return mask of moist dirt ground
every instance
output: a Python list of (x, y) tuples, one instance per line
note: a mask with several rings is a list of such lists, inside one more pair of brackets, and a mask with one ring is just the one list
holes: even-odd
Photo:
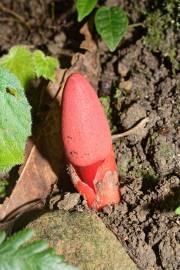
[[(180, 269), (180, 221), (179, 216), (175, 214), (175, 210), (180, 204), (180, 128), (179, 124), (180, 102), (180, 75), (178, 65), (180, 58), (180, 32), (175, 24), (178, 16), (178, 1), (143, 1), (104, 0), (106, 5), (118, 5), (123, 8), (129, 17), (130, 29), (116, 51), (111, 54), (94, 31), (94, 37), (98, 45), (101, 72), (97, 91), (103, 102), (114, 133), (121, 133), (133, 127), (141, 120), (147, 116), (149, 120), (146, 128), (136, 134), (125, 137), (115, 141), (114, 144), (120, 179), (122, 202), (114, 207), (107, 207), (98, 215), (102, 218), (106, 225), (117, 237), (123, 244), (130, 256), (140, 269), (157, 269), (176, 270)], [(4, 54), (13, 46), (17, 44), (26, 44), (42, 50), (46, 53), (59, 58), (61, 67), (68, 67), (73, 54), (82, 50), (78, 48), (83, 38), (79, 31), (83, 24), (77, 23), (74, 1), (42, 0), (33, 0), (29, 1), (21, 0), (1, 0), (1, 2), (8, 10), (3, 9), (0, 4), (0, 55)], [(153, 26), (163, 32), (158, 34), (153, 28)], [(162, 20), (167, 21), (166, 28), (162, 24)], [(173, 26), (170, 24), (171, 19), (175, 20)], [(158, 16), (153, 23), (153, 16)], [(161, 18), (157, 26), (158, 17)], [(17, 14), (22, 17), (18, 20)], [(79, 209), (79, 204), (74, 210)]]

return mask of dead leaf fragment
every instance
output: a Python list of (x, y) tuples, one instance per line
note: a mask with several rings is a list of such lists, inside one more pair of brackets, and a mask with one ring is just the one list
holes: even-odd
[(52, 170), (47, 160), (43, 158), (36, 146), (34, 145), (28, 158), (18, 181), (10, 197), (11, 198), (6, 199), (4, 203), (0, 207), (0, 220), (6, 219), (4, 218), (7, 217), (11, 218), (15, 216), (20, 212), (22, 212), (22, 207), (30, 203), (39, 201), (40, 207), (44, 205), (46, 197), (50, 192), (53, 184), (56, 182), (57, 178), (55, 174)]
[(80, 72), (92, 85), (97, 91), (98, 89), (98, 84), (100, 80), (101, 69), (100, 60), (98, 52), (95, 53), (89, 52), (88, 51), (84, 54), (82, 54), (78, 53), (73, 56), (72, 60), (72, 64), (74, 67), (73, 71), (76, 72)]
[(97, 47), (96, 44), (93, 39), (90, 31), (89, 30), (89, 24), (87, 23), (85, 23), (80, 30), (80, 33), (84, 35), (85, 39), (84, 42), (83, 40), (80, 46), (80, 48), (84, 49), (90, 52), (92, 52), (92, 53), (97, 51)]

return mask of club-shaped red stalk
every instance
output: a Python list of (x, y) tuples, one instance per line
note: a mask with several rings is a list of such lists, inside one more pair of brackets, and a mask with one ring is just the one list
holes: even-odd
[(107, 120), (101, 104), (93, 88), (85, 78), (80, 73), (74, 73), (68, 77), (64, 88), (62, 100), (62, 136), (66, 155), (69, 165), (69, 170), (74, 186), (86, 200), (89, 207), (98, 210), (107, 205), (117, 203), (120, 201), (120, 196), (118, 176), (113, 149), (111, 135)]

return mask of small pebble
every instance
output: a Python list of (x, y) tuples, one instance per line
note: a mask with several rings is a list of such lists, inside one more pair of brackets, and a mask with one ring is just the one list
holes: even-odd
[(122, 63), (118, 63), (118, 73), (123, 77), (125, 77), (126, 76), (128, 72), (128, 68), (123, 64)]
[(121, 89), (123, 89), (127, 91), (128, 93), (132, 88), (132, 86), (133, 84), (131, 80), (124, 81), (124, 80), (120, 82), (119, 87)]

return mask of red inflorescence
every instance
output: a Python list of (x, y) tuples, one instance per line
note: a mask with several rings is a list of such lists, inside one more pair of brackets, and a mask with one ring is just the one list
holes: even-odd
[(69, 164), (70, 173), (73, 183), (76, 188), (87, 201), (89, 207), (91, 208), (100, 209), (105, 206), (111, 204), (120, 202), (120, 196), (117, 170), (112, 145), (111, 135), (108, 123), (101, 104), (94, 89), (84, 77), (81, 74), (75, 73), (70, 75), (65, 84), (62, 101), (62, 135), (65, 151)]

